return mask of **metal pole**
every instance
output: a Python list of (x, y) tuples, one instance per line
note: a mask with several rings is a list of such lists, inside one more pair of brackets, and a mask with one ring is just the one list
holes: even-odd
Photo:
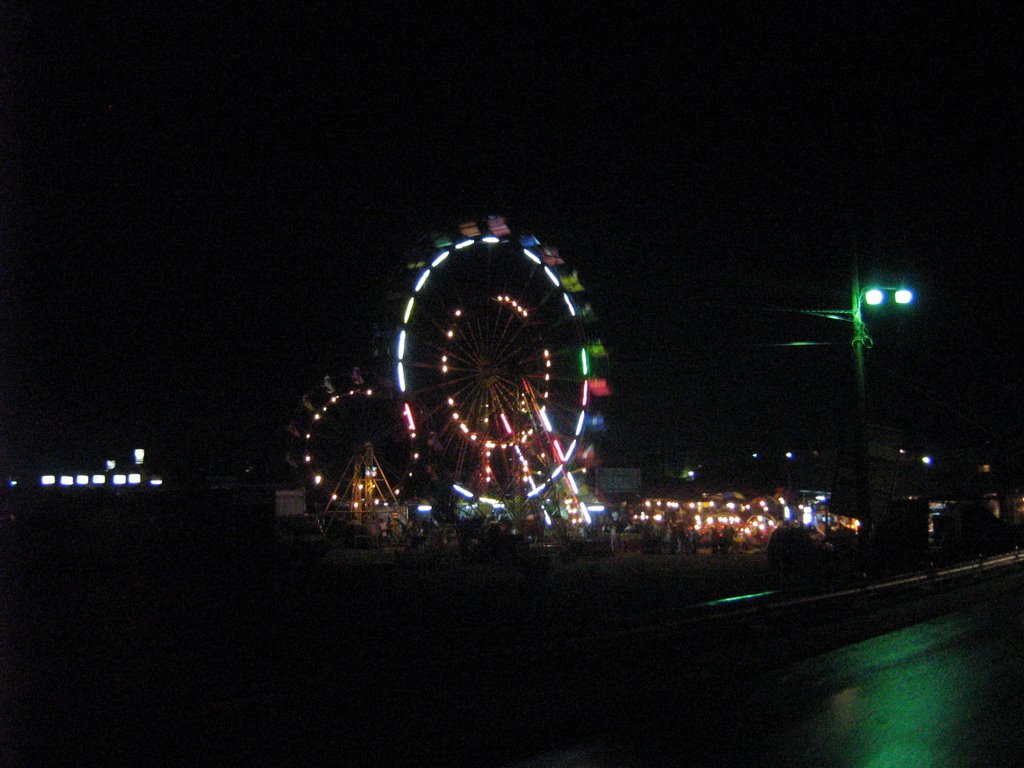
[(871, 344), (863, 319), (861, 310), (862, 300), (858, 263), (855, 256), (852, 283), (852, 304), (851, 313), (853, 329), (852, 341), (855, 382), (854, 444), (855, 496), (856, 511), (861, 524), (859, 539), (862, 559), (867, 565), (870, 561), (870, 552), (874, 537), (867, 435), (867, 408), (865, 358), (865, 348)]

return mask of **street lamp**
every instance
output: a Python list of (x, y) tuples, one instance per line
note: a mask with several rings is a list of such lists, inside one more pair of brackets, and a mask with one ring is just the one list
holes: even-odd
[(861, 286), (859, 273), (855, 263), (853, 273), (850, 309), (808, 310), (796, 310), (802, 313), (851, 323), (856, 402), (855, 407), (854, 461), (855, 483), (855, 506), (857, 515), (861, 522), (861, 534), (867, 550), (872, 537), (872, 516), (868, 467), (866, 378), (864, 353), (873, 343), (864, 320), (864, 307), (879, 307), (890, 300), (899, 305), (907, 305), (914, 301), (914, 292), (903, 286)]
[[(861, 286), (858, 267), (855, 259), (853, 269), (850, 309), (793, 309), (773, 307), (772, 311), (793, 312), (851, 323), (856, 398), (854, 420), (855, 431), (854, 439), (855, 505), (856, 515), (861, 521), (862, 554), (870, 551), (873, 532), (869, 476), (868, 469), (867, 420), (867, 405), (864, 351), (874, 345), (864, 321), (864, 307), (877, 308), (890, 300), (899, 305), (907, 305), (914, 301), (914, 292), (903, 286)], [(816, 346), (822, 342), (802, 341), (772, 346)]]
[[(913, 292), (904, 287), (876, 286), (862, 288), (859, 284), (859, 276), (855, 269), (852, 288), (852, 306), (849, 313), (853, 327), (852, 345), (854, 350), (858, 419), (858, 424), (861, 428), (866, 422), (866, 395), (864, 357), (864, 350), (874, 345), (867, 331), (863, 316), (863, 305), (878, 306), (884, 304), (890, 295), (897, 304), (905, 305), (913, 302)], [(846, 314), (843, 310), (836, 314)]]
[(872, 306), (882, 305), (885, 301), (887, 296), (886, 290), (891, 291), (894, 299), (897, 304), (910, 304), (913, 300), (913, 294), (910, 290), (903, 288), (890, 288), (886, 289), (878, 288), (869, 288), (863, 291), (863, 303)]
[(863, 306), (881, 306), (890, 295), (897, 304), (906, 305), (913, 301), (913, 293), (905, 287), (881, 286), (861, 287), (858, 271), (855, 264), (852, 283), (852, 306), (849, 314), (853, 327), (852, 339), (856, 392), (855, 432), (854, 437), (855, 505), (861, 524), (862, 540), (869, 549), (873, 538), (873, 517), (871, 507), (871, 493), (868, 463), (866, 374), (865, 369), (864, 350), (874, 345), (863, 318)]

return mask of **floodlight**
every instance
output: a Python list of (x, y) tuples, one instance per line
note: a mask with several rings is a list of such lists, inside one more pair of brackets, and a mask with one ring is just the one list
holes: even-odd
[(884, 301), (884, 292), (878, 289), (870, 289), (864, 293), (864, 300), (866, 304), (874, 306), (882, 304)]

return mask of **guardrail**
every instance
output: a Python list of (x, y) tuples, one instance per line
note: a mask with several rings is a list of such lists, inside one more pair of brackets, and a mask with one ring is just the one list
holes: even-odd
[(735, 619), (750, 615), (780, 612), (797, 608), (821, 607), (846, 600), (894, 593), (898, 591), (921, 586), (936, 586), (1024, 565), (1024, 551), (1018, 549), (1009, 553), (974, 560), (942, 569), (932, 569), (899, 576), (885, 580), (865, 582), (853, 587), (801, 595), (778, 591), (705, 602), (686, 608), (685, 612), (691, 615), (680, 620), (684, 624)]
[[(633, 642), (638, 638), (657, 633), (679, 633), (691, 628), (696, 631), (714, 624), (756, 619), (769, 620), (781, 619), (788, 611), (839, 606), (844, 601), (861, 600), (925, 586), (933, 587), (1000, 571), (1024, 566), (1024, 549), (1009, 553), (958, 564), (945, 569), (931, 570), (902, 575), (891, 579), (862, 583), (854, 587), (810, 594), (798, 594), (782, 591), (773, 591), (714, 600), (683, 607), (673, 617), (635, 624), (627, 627), (610, 627), (589, 636), (585, 645), (592, 648), (605, 646), (607, 642), (622, 641)], [(574, 635), (570, 637), (554, 637), (540, 643), (531, 642), (529, 651), (580, 649), (581, 639)], [(510, 647), (505, 650), (514, 655), (524, 649)]]

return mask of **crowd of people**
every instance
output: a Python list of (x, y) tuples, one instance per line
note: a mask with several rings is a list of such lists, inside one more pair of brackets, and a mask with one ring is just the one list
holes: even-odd
[[(460, 518), (448, 524), (442, 524), (433, 518), (413, 516), (408, 519), (396, 519), (391, 516), (383, 517), (364, 527), (368, 546), (416, 551), (441, 550), (456, 546), (465, 559), (502, 559), (518, 548), (537, 542), (556, 543), (562, 539), (553, 529), (538, 530), (528, 525), (524, 531), (517, 530), (510, 520), (485, 517)], [(751, 535), (750, 531), (734, 525), (706, 523), (702, 526), (680, 521), (658, 523), (617, 520), (612, 519), (572, 530), (568, 537), (580, 546), (571, 549), (598, 554), (602, 551), (617, 554), (631, 552), (685, 556), (709, 555), (723, 556), (737, 551), (764, 548), (768, 537)]]
[(644, 525), (637, 527), (620, 525), (613, 522), (603, 527), (603, 535), (607, 537), (611, 552), (617, 554), (622, 552), (639, 550), (651, 554), (697, 555), (703, 552), (713, 555), (725, 555), (745, 543), (737, 529), (730, 525), (698, 527), (694, 525), (668, 524), (662, 526)]

